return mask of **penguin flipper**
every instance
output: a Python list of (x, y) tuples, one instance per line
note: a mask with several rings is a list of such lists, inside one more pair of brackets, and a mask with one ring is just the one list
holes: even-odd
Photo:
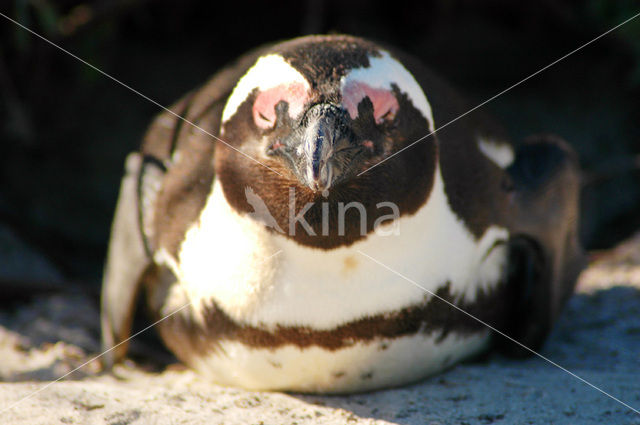
[[(511, 237), (509, 243), (509, 270), (507, 280), (507, 313), (502, 331), (532, 350), (540, 348), (564, 305), (574, 290), (576, 279), (586, 263), (584, 252), (578, 240), (580, 173), (576, 155), (567, 143), (558, 137), (550, 135), (541, 135), (528, 138), (517, 151), (513, 164), (507, 169), (512, 185), (512, 195)], [(506, 354), (520, 357), (532, 353), (499, 336), (497, 342), (499, 349)]]
[(124, 176), (121, 183), (121, 187), (111, 231), (111, 235), (103, 279), (101, 298), (101, 322), (103, 351), (106, 351), (103, 362), (107, 368), (124, 357), (128, 346), (126, 341), (130, 334), (138, 297), (142, 284), (142, 276), (152, 261), (146, 250), (141, 227), (139, 204), (139, 183), (143, 164), (142, 155), (138, 153), (131, 153), (126, 159)]
[[(152, 298), (153, 308), (159, 308), (159, 294), (163, 293), (155, 287), (157, 282), (153, 280), (155, 267), (154, 256), (159, 247), (173, 253), (181, 240), (180, 234), (197, 218), (198, 209), (194, 205), (203, 206), (213, 178), (212, 159), (214, 144), (208, 134), (196, 132), (174, 113), (164, 112), (156, 117), (144, 136), (139, 153), (132, 153), (127, 158), (118, 201), (114, 217), (103, 281), (101, 300), (101, 320), (103, 349), (110, 351), (104, 355), (105, 365), (109, 366), (122, 359), (126, 353), (128, 345), (125, 341), (129, 338), (139, 295), (143, 287), (148, 290), (148, 297)], [(223, 69), (201, 89), (188, 94), (170, 108), (188, 120), (215, 131), (219, 126), (224, 101), (233, 88), (233, 84), (253, 62), (254, 56), (240, 60), (240, 67)], [(173, 175), (173, 184), (167, 185), (166, 175)], [(176, 153), (185, 160), (175, 164)]]

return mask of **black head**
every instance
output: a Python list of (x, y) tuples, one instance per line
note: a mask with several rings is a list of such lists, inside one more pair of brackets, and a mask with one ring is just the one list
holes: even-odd
[(229, 99), (222, 118), (222, 138), (232, 143), (252, 144), (251, 149), (262, 157), (266, 156), (287, 171), (287, 175), (313, 191), (320, 192), (343, 184), (392, 152), (415, 134), (421, 136), (428, 132), (432, 124), (431, 112), (424, 93), (408, 71), (396, 59), (367, 41), (346, 37), (307, 37), (278, 45), (267, 54), (260, 57), (239, 81)]

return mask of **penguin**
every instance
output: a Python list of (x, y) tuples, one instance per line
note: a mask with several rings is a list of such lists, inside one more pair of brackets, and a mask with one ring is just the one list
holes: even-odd
[(495, 120), (481, 111), (458, 118), (470, 109), (467, 102), (419, 60), (391, 47), (349, 35), (320, 35), (302, 37), (261, 47), (241, 57), (153, 121), (138, 150), (127, 157), (110, 238), (101, 298), (101, 323), (107, 366), (125, 357), (138, 297), (142, 292), (163, 342), (182, 361), (216, 383), (248, 389), (325, 393), (350, 393), (402, 385), (420, 380), (494, 348), (517, 357), (540, 348), (570, 294), (585, 260), (578, 238), (579, 169), (575, 152), (559, 137), (542, 133), (515, 145)]

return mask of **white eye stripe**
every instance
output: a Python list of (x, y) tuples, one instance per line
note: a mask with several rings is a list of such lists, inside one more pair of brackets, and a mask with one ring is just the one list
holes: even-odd
[(232, 92), (226, 103), (222, 116), (222, 123), (227, 122), (237, 111), (239, 107), (256, 88), (263, 91), (276, 87), (283, 84), (300, 83), (308, 90), (310, 86), (307, 80), (280, 55), (270, 54), (259, 58), (256, 62), (238, 82)]
[(341, 79), (341, 92), (351, 83), (357, 82), (364, 83), (373, 88), (392, 90), (392, 85), (395, 84), (401, 92), (405, 93), (415, 108), (419, 110), (428, 122), (430, 131), (434, 131), (434, 124), (431, 107), (422, 89), (411, 73), (399, 62), (390, 56), (388, 52), (384, 51), (380, 51), (382, 57), (369, 56), (369, 67), (356, 68), (349, 71), (349, 73)]

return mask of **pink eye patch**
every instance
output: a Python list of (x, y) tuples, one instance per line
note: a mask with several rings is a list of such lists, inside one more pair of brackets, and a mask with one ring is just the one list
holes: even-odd
[(281, 101), (287, 102), (289, 106), (289, 113), (291, 117), (296, 117), (302, 112), (305, 104), (308, 99), (308, 94), (305, 85), (301, 83), (296, 82), (288, 84), (282, 84), (266, 90), (259, 93), (253, 105), (253, 117), (254, 121), (259, 128), (266, 129), (272, 128), (276, 122), (275, 106)]
[(358, 116), (358, 105), (365, 97), (369, 98), (373, 105), (373, 110), (374, 118), (377, 124), (381, 123), (386, 119), (393, 119), (399, 108), (398, 102), (395, 95), (391, 90), (387, 89), (374, 88), (365, 83), (356, 81), (350, 81), (342, 88), (343, 106), (349, 113), (351, 118), (354, 119)]

